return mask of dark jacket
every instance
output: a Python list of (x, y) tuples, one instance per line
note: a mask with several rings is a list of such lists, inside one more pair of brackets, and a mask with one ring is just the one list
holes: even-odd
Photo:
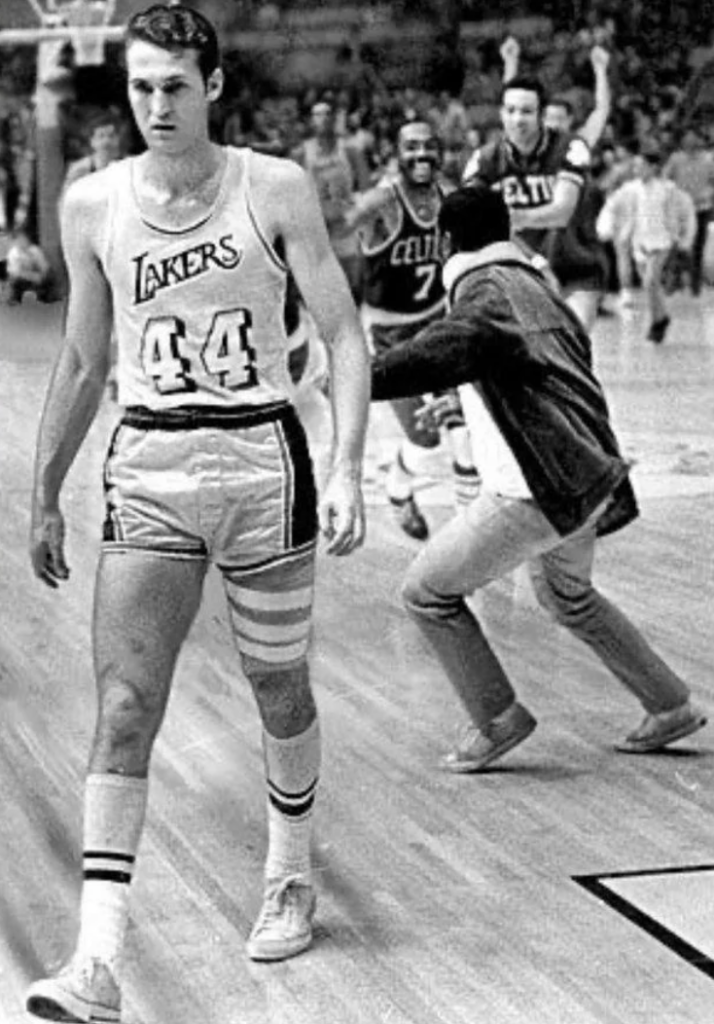
[[(622, 455), (610, 423), (606, 398), (593, 372), (590, 339), (573, 313), (513, 244), (504, 242), (452, 259), (446, 269), (451, 307), (445, 318), (425, 328), (412, 341), (374, 358), (372, 374), (372, 396), (377, 400), (416, 395), (471, 383), (478, 389), (504, 439), (509, 446), (539, 507), (562, 536), (577, 529), (606, 500), (610, 499), (597, 527), (600, 534), (620, 528), (637, 516), (637, 504), (628, 477), (629, 465)], [(478, 438), (473, 438), (474, 448), (478, 453)]]

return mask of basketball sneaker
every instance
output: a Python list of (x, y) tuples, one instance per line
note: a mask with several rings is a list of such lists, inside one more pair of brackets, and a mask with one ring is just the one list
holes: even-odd
[(56, 976), (34, 982), (28, 991), (26, 1005), (27, 1012), (45, 1020), (68, 1022), (80, 1022), (84, 1024), (119, 1024), (121, 999), (119, 987), (108, 966), (98, 959), (74, 957)]
[(669, 316), (665, 316), (651, 323), (649, 331), (647, 335), (647, 339), (656, 343), (663, 343), (665, 335), (671, 321)]
[(390, 496), (389, 500), (394, 510), (396, 519), (402, 530), (413, 539), (421, 541), (428, 539), (429, 531), (427, 523), (412, 494), (405, 498), (395, 498)]
[(639, 726), (634, 730), (621, 742), (615, 745), (618, 751), (628, 753), (646, 753), (660, 750), (669, 744), (693, 733), (707, 724), (707, 717), (701, 710), (692, 705), (690, 701), (686, 702), (673, 710), (654, 714), (647, 714)]
[(308, 948), (312, 941), (312, 921), (316, 906), (316, 897), (311, 885), (298, 877), (291, 876), (268, 885), (260, 913), (247, 942), (247, 954), (254, 961), (276, 961), (293, 957)]
[(458, 748), (441, 759), (440, 766), (444, 770), (456, 773), (475, 773), (481, 771), (494, 761), (525, 740), (535, 729), (537, 722), (527, 709), (515, 701), (508, 709), (481, 729), (472, 726), (468, 727), (463, 741)]

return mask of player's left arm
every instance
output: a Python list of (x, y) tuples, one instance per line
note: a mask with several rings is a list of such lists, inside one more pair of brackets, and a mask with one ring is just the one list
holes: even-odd
[(562, 228), (568, 224), (576, 208), (580, 193), (591, 165), (591, 156), (589, 147), (583, 139), (576, 135), (569, 139), (556, 178), (553, 190), (553, 196), (550, 202), (534, 208), (511, 208), (511, 225), (513, 230)]
[(611, 113), (612, 95), (608, 72), (610, 57), (609, 53), (603, 46), (595, 45), (590, 54), (590, 58), (595, 80), (594, 97), (594, 108), (577, 133), (592, 149), (602, 136)]
[(271, 202), (274, 235), (282, 237), (286, 260), (327, 349), (334, 432), (331, 472), (321, 500), (320, 519), (332, 553), (345, 555), (363, 542), (365, 525), (361, 489), (362, 467), (370, 397), (369, 355), (357, 311), (345, 276), (334, 255), (321, 213), (315, 188), (308, 176), (296, 166), (285, 163), (277, 170)]

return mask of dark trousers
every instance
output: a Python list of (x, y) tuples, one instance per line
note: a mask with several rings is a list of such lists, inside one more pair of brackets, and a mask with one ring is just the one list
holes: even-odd
[(711, 209), (697, 211), (697, 228), (691, 254), (691, 289), (694, 294), (699, 294), (702, 284), (704, 255), (708, 234), (708, 229), (712, 214)]

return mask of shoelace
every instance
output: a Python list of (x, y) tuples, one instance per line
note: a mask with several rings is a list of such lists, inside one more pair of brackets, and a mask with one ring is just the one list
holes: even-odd
[(269, 926), (274, 921), (280, 917), (285, 903), (287, 901), (289, 889), (298, 883), (296, 879), (289, 877), (282, 881), (266, 896), (260, 916), (259, 920), (256, 926), (256, 931), (259, 931)]

